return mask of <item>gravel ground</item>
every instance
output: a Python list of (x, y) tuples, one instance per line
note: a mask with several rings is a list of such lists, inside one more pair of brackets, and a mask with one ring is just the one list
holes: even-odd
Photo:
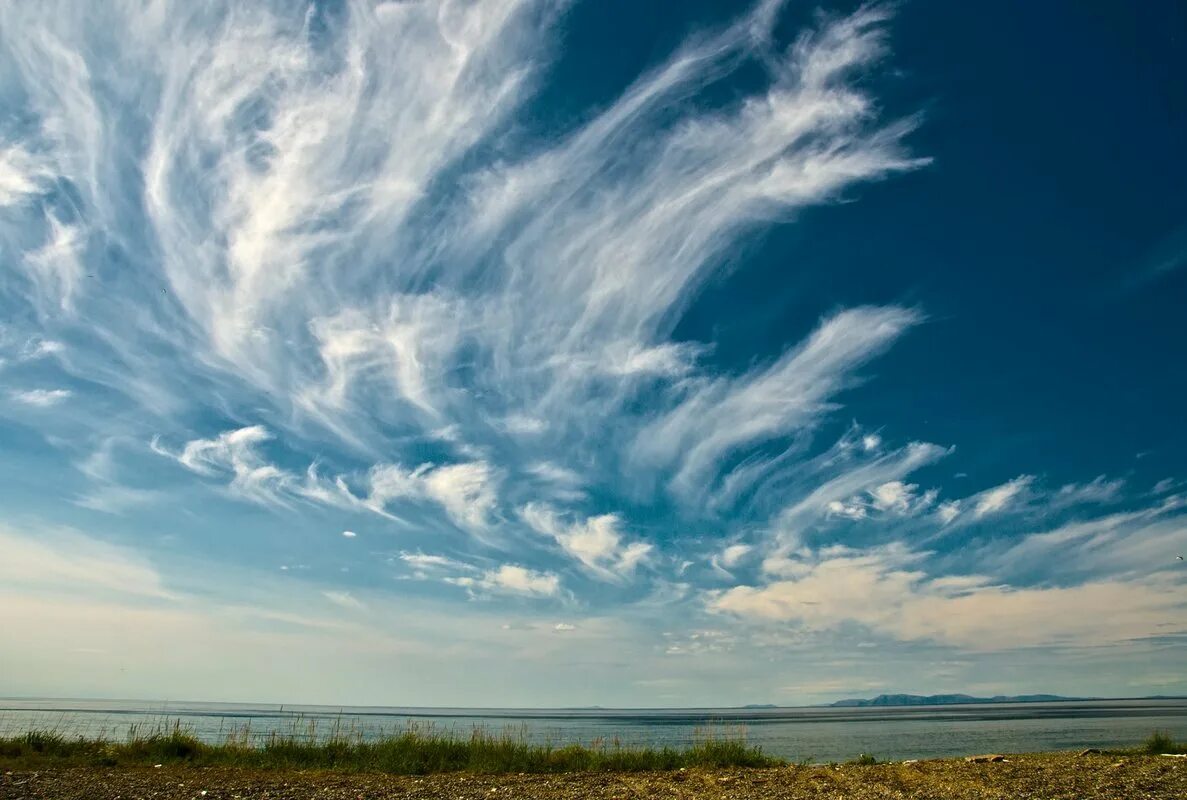
[(926, 798), (938, 800), (1045, 798), (1131, 800), (1182, 800), (1187, 797), (1187, 760), (1155, 757), (1033, 755), (1011, 757), (1004, 763), (968, 763), (950, 760), (869, 766), (848, 765), (624, 774), (498, 775), (444, 774), (420, 777), (371, 774), (176, 767), (150, 768), (53, 767), (39, 770), (5, 770), (0, 777), (0, 799), (9, 800), (40, 798), (222, 800), (237, 798), (281, 798), (329, 800), (369, 800), (383, 798), (467, 799), (528, 798), (543, 800), (577, 799), (692, 798), (751, 800), (785, 798), (821, 800), (889, 800), (893, 798)]

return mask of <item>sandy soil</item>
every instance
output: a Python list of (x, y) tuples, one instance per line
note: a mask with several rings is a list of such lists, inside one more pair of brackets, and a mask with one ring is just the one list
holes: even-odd
[(30, 798), (228, 800), (235, 798), (282, 798), (330, 800), (369, 800), (383, 798), (467, 799), (526, 798), (545, 800), (575, 799), (692, 798), (747, 800), (786, 798), (821, 800), (889, 800), (893, 798), (932, 798), (936, 800), (1048, 798), (1130, 800), (1182, 800), (1187, 797), (1187, 760), (1173, 758), (1055, 755), (1010, 756), (1008, 762), (976, 764), (950, 760), (869, 766), (850, 765), (623, 774), (501, 775), (444, 774), (423, 777), (323, 772), (267, 771), (226, 768), (106, 768), (72, 767), (6, 771), (0, 775), (0, 799), (14, 800)]

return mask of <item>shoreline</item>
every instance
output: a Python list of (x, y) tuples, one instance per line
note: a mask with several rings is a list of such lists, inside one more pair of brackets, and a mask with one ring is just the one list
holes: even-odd
[(1187, 759), (1151, 755), (1046, 753), (1010, 755), (1000, 762), (973, 763), (960, 758), (882, 764), (794, 765), (775, 767), (693, 768), (636, 772), (497, 773), (447, 772), (421, 776), (332, 770), (170, 764), (162, 766), (116, 766), (54, 765), (51, 760), (15, 766), (0, 757), (0, 798), (148, 798), (164, 800), (224, 800), (270, 797), (330, 800), (357, 800), (361, 798), (416, 798), (423, 800), (505, 797), (529, 800), (558, 800), (662, 797), (749, 800), (817, 800), (839, 797), (855, 800), (882, 798), (948, 798), (952, 800), (1002, 800), (1015, 797), (1101, 798), (1140, 797), (1150, 800), (1175, 800), (1187, 796)]

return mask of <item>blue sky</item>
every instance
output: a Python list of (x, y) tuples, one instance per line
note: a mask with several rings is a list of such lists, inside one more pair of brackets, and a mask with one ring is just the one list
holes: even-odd
[(367, 704), (516, 706), (794, 704), (888, 691), (1124, 695), (1186, 693), (1187, 434), (1181, 413), (1187, 374), (1187, 179), (1183, 8), (1171, 2), (842, 5), (600, 2), (159, 3), (36, 3), (0, 7), (0, 625), (0, 694)]

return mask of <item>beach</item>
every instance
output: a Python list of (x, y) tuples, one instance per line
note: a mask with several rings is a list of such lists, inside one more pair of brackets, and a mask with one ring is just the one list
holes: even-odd
[(275, 770), (183, 766), (106, 768), (82, 766), (6, 769), (0, 777), (0, 799), (60, 798), (64, 800), (228, 800), (254, 798), (365, 800), (384, 798), (457, 799), (523, 798), (529, 800), (660, 798), (705, 798), (709, 800), (790, 800), (922, 798), (967, 800), (1031, 798), (1177, 800), (1187, 796), (1187, 759), (1150, 756), (1063, 753), (1008, 756), (999, 763), (971, 763), (958, 759), (870, 765), (799, 765), (774, 768), (695, 769), (632, 773), (492, 774), (451, 773), (417, 776), (301, 770)]

